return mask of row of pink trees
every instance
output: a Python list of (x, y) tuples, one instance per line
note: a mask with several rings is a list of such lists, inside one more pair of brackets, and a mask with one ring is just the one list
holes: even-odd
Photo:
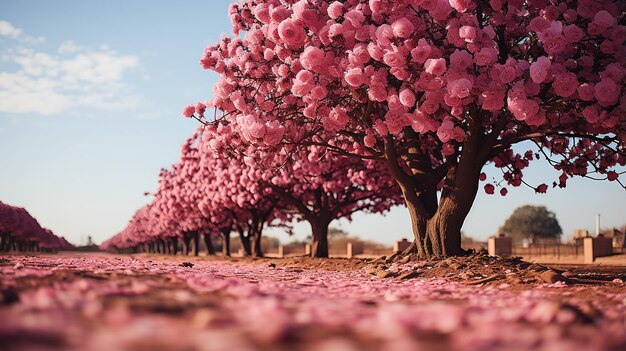
[[(246, 255), (262, 256), (261, 239), (264, 228), (270, 225), (289, 229), (294, 221), (305, 221), (310, 224), (312, 233), (312, 257), (328, 257), (327, 227), (334, 219), (347, 218), (359, 211), (382, 213), (401, 201), (400, 191), (388, 172), (377, 164), (365, 160), (329, 158), (326, 148), (314, 146), (307, 149), (298, 162), (292, 162), (282, 153), (261, 151), (249, 146), (243, 153), (230, 151), (243, 149), (242, 140), (227, 127), (208, 127), (201, 129), (183, 145), (180, 161), (169, 170), (163, 170), (160, 176), (159, 187), (151, 204), (139, 210), (124, 230), (103, 244), (104, 249), (131, 250), (161, 242), (171, 242), (171, 252), (175, 254), (178, 246), (178, 239), (182, 239), (185, 255), (189, 253), (190, 241), (194, 242), (194, 254), (198, 253), (199, 236), (204, 235), (208, 255), (214, 253), (210, 237), (221, 237), (224, 241), (224, 254), (229, 255), (229, 240), (231, 232), (236, 232)], [(166, 251), (157, 244), (156, 251)], [(293, 150), (301, 154), (306, 150)], [(257, 159), (250, 158), (247, 154), (254, 155)]]
[[(193, 106), (186, 108), (183, 115), (196, 118), (214, 130), (228, 130), (243, 142), (235, 153), (245, 154), (250, 168), (267, 164), (267, 153), (276, 153), (296, 164), (307, 161), (319, 146), (331, 168), (347, 156), (385, 166), (399, 186), (411, 219), (415, 239), (412, 249), (420, 258), (462, 254), (460, 229), (486, 176), (482, 168), (489, 163), (502, 171), (483, 187), (487, 193), (493, 193), (496, 187), (527, 185), (544, 194), (551, 184), (564, 188), (569, 177), (580, 176), (623, 183), (619, 178), (626, 164), (626, 95), (623, 90), (626, 74), (626, 29), (623, 8), (617, 0), (398, 0), (244, 0), (229, 7), (234, 34), (205, 49), (200, 65), (220, 75), (211, 100), (194, 110)], [(544, 159), (560, 173), (559, 178), (532, 185), (524, 176), (525, 168), (536, 159)], [(209, 117), (204, 108), (216, 109)], [(284, 201), (293, 201), (278, 191)]]
[(0, 251), (38, 251), (43, 250), (48, 251), (69, 249), (73, 246), (62, 237), (56, 236), (51, 230), (44, 228), (23, 208), (16, 207), (0, 202)]

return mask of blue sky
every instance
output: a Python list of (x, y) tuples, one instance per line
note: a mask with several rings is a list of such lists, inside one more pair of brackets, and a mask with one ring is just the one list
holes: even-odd
[[(142, 192), (156, 190), (158, 170), (176, 162), (182, 142), (196, 127), (194, 121), (180, 118), (180, 110), (185, 104), (208, 99), (216, 76), (201, 69), (198, 62), (204, 47), (218, 40), (222, 32), (231, 33), (226, 11), (230, 0), (190, 1), (43, 1), (0, 1), (0, 201), (24, 207), (43, 224), (76, 244), (90, 235), (99, 243), (123, 228), (136, 209), (149, 201)], [(626, 225), (626, 192), (617, 184), (578, 179), (570, 181), (568, 188), (549, 191), (547, 195), (535, 195), (531, 189), (510, 189), (507, 197), (479, 195), (463, 230), (476, 238), (485, 238), (494, 233), (516, 207), (526, 204), (545, 205), (556, 214), (567, 237), (576, 228), (593, 230), (596, 213), (601, 213), (603, 227)], [(403, 208), (396, 208), (386, 216), (355, 215), (353, 223), (339, 222), (343, 229), (370, 239), (388, 243), (410, 235), (409, 217)], [(532, 183), (541, 183), (545, 173), (554, 174), (547, 166), (537, 166), (527, 173)], [(295, 236), (302, 239), (308, 230), (307, 225), (298, 225)], [(287, 241), (285, 234), (272, 232)]]

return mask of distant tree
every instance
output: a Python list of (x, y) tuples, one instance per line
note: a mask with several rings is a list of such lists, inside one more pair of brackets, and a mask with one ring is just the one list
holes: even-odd
[(334, 227), (330, 227), (328, 230), (328, 236), (331, 237), (344, 237), (348, 236), (348, 233), (342, 229), (340, 228)]
[(527, 239), (533, 240), (539, 238), (557, 238), (562, 234), (562, 230), (554, 213), (550, 211), (544, 206), (525, 205), (517, 208), (505, 222), (500, 231), (508, 234), (517, 242)]

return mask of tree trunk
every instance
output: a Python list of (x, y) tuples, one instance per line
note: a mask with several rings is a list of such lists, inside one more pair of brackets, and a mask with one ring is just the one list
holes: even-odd
[(480, 166), (462, 168), (458, 166), (450, 168), (447, 174), (439, 202), (427, 191), (423, 191), (419, 194), (410, 188), (401, 185), (406, 205), (409, 211), (415, 240), (415, 247), (418, 258), (454, 256), (462, 255), (464, 251), (461, 247), (461, 229), (465, 219), (471, 208), (478, 190), (478, 179)]
[(207, 233), (208, 234), (204, 234), (204, 240), (206, 248), (207, 256), (210, 255), (215, 255), (215, 250), (212, 243), (211, 235)]
[(223, 237), (223, 245), (222, 249), (224, 256), (230, 257), (231, 253), (230, 246), (230, 234), (231, 232), (230, 227), (228, 230), (224, 230), (222, 231)]
[(261, 239), (262, 237), (260, 232), (254, 234), (251, 241), (251, 252), (253, 257), (263, 257), (263, 254), (261, 246)]
[(193, 254), (194, 256), (198, 256), (199, 254), (199, 234), (196, 230), (196, 232), (194, 232), (193, 241)]
[(170, 255), (172, 253), (172, 249), (171, 240), (167, 239), (164, 239), (165, 251), (166, 254)]
[(172, 249), (172, 253), (173, 255), (177, 255), (178, 253), (178, 238), (176, 237), (171, 237)]
[(245, 236), (243, 232), (240, 231), (239, 234), (240, 239), (242, 247), (244, 251), (244, 256), (251, 256), (252, 254), (250, 242), (250, 238), (249, 236)]
[(182, 240), (183, 244), (183, 254), (184, 256), (188, 256), (190, 251), (190, 245), (191, 237), (184, 235)]
[(312, 232), (312, 238), (311, 257), (320, 257), (325, 258), (329, 257), (328, 234), (328, 223), (325, 221), (310, 221)]

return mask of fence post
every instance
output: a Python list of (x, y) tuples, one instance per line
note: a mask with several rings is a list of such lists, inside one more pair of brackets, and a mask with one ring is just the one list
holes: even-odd
[(502, 235), (490, 238), (488, 242), (488, 254), (491, 256), (500, 256), (504, 257), (511, 256), (512, 252), (512, 240), (510, 237), (506, 237)]

